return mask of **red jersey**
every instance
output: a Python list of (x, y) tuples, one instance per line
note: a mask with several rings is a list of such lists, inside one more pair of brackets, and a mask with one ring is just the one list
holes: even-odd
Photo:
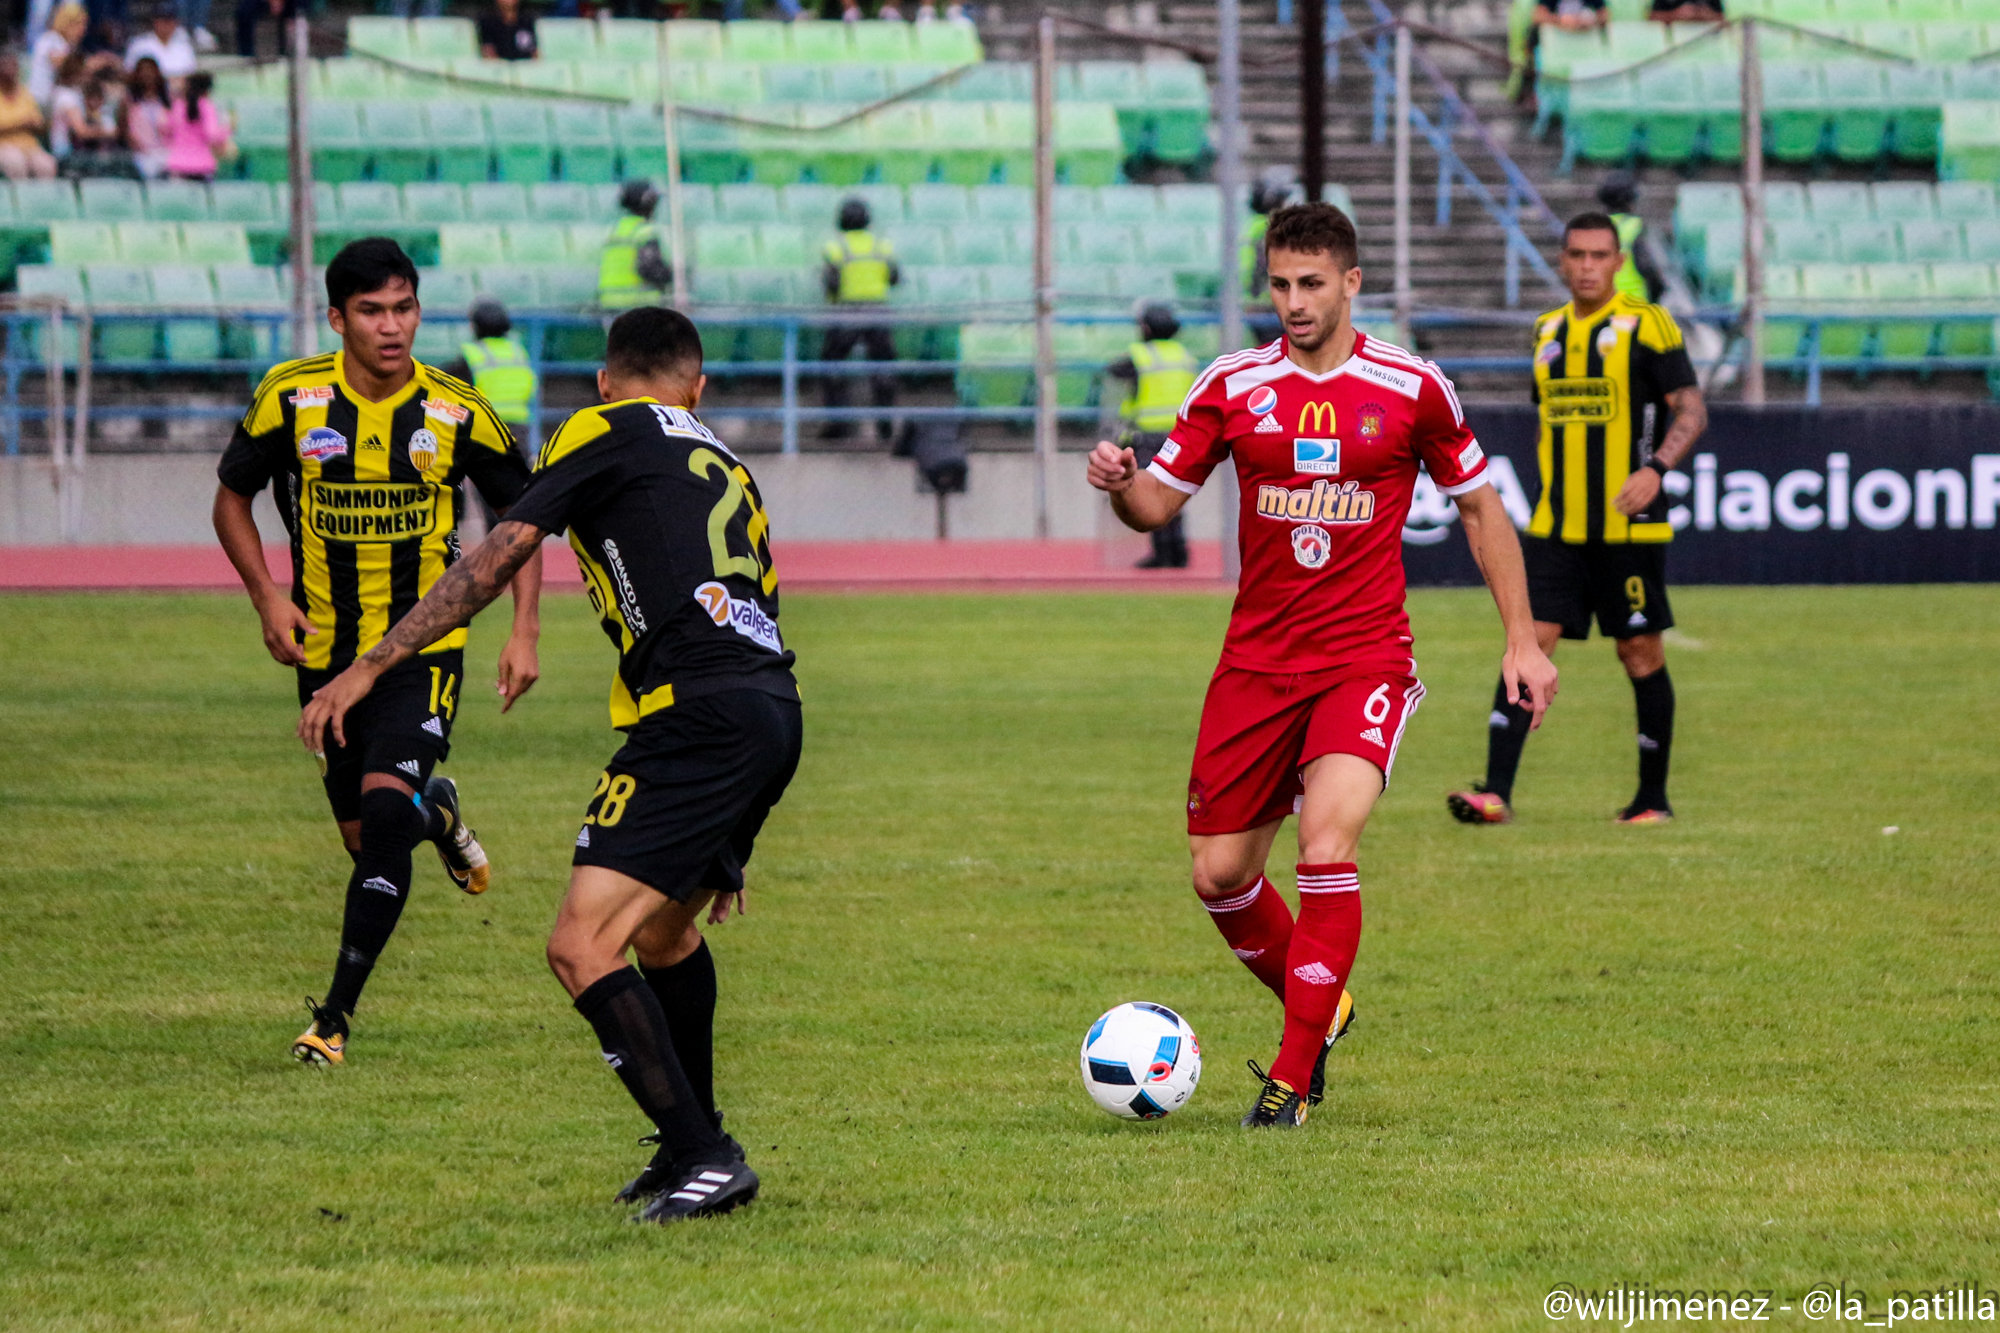
[(1349, 666), (1391, 664), (1408, 671), (1410, 639), (1400, 538), (1421, 464), (1444, 495), (1459, 496), (1488, 482), (1484, 453), (1464, 419), (1451, 384), (1434, 363), (1357, 332), (1352, 357), (1325, 375), (1314, 375), (1287, 358), (1284, 339), (1220, 358), (1204, 372), (1184, 401), (1172, 434), (1147, 470), (1164, 483), (1192, 496), (1224, 459), (1233, 456), (1240, 488), (1239, 538), (1242, 573), (1220, 665), (1267, 673), (1297, 673)]

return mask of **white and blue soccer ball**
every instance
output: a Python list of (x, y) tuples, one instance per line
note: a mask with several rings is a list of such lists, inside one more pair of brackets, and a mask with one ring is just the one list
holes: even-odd
[(1201, 1071), (1201, 1055), (1195, 1032), (1177, 1013), (1161, 1004), (1131, 1001), (1111, 1009), (1090, 1026), (1079, 1056), (1084, 1087), (1098, 1107), (1119, 1118), (1147, 1120), (1162, 1118), (1186, 1104), (1197, 1086)]

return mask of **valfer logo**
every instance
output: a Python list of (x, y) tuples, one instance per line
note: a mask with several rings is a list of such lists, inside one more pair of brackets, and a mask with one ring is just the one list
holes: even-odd
[(1247, 408), (1253, 415), (1263, 416), (1273, 412), (1279, 397), (1274, 389), (1268, 385), (1254, 389), (1246, 403)]

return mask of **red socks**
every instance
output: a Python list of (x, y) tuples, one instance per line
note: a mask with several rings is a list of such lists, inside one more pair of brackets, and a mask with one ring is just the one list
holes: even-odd
[(1204, 900), (1204, 904), (1228, 945), (1260, 981), (1269, 987), (1282, 1002), (1286, 994), (1285, 972), (1294, 929), (1291, 911), (1277, 890), (1261, 875), (1248, 889), (1221, 900)]
[(1358, 947), (1362, 918), (1357, 868), (1354, 863), (1299, 864), (1296, 871), (1301, 904), (1283, 963), (1289, 978), (1281, 993), (1285, 999), (1285, 1025), (1280, 1052), (1269, 1074), (1303, 1094), (1329, 1032)]

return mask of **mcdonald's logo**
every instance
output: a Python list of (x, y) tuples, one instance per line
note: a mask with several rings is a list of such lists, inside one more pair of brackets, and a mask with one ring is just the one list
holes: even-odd
[(1336, 417), (1332, 405), (1324, 400), (1306, 403), (1301, 409), (1295, 433), (1329, 436), (1335, 434)]

